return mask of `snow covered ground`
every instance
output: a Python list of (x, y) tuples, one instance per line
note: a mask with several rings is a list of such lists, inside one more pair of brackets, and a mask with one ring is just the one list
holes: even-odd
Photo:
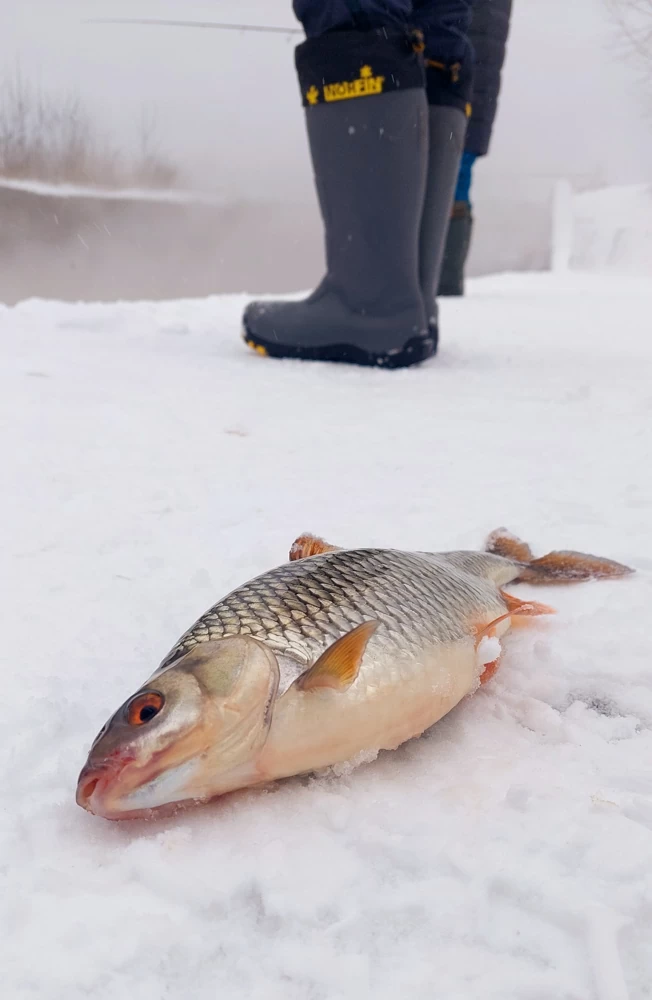
[[(652, 288), (648, 279), (531, 275), (476, 280), (466, 301), (444, 301), (442, 354), (420, 370), (392, 373), (274, 362), (245, 351), (236, 334), (243, 297), (150, 304), (69, 305), (32, 301), (0, 311), (4, 567), (2, 638), (0, 880), (2, 994), (10, 1000), (404, 1000), (641, 1000), (652, 996), (652, 530)], [(183, 629), (229, 588), (285, 559), (291, 540), (306, 529), (337, 543), (435, 549), (478, 546), (488, 531), (505, 523), (539, 551), (568, 546), (616, 558), (641, 570), (631, 579), (536, 591), (560, 613), (507, 637), (503, 665), (496, 678), (420, 740), (345, 774), (290, 780), (274, 791), (251, 791), (165, 821), (112, 824), (82, 812), (74, 803), (75, 780), (90, 743), (107, 716), (148, 675)]]

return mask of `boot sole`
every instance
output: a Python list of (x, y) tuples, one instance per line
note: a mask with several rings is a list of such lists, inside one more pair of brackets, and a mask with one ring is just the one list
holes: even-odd
[(434, 355), (436, 351), (436, 341), (430, 337), (418, 337), (409, 339), (401, 350), (390, 353), (376, 353), (364, 350), (354, 345), (340, 344), (308, 347), (299, 345), (285, 345), (275, 342), (269, 342), (257, 336), (253, 336), (245, 329), (242, 336), (251, 349), (262, 355), (276, 358), (353, 364), (361, 366), (378, 367), (393, 369), (409, 367), (423, 362)]

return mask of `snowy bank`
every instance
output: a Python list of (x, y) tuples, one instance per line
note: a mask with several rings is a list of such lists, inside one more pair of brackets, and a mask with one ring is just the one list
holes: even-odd
[(575, 194), (572, 198), (572, 245), (570, 259), (570, 268), (627, 275), (646, 275), (652, 279), (652, 185), (639, 184), (619, 187), (609, 187)]

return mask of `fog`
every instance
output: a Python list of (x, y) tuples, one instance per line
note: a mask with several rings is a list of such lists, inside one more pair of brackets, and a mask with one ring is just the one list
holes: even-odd
[[(189, 186), (219, 192), (231, 206), (242, 206), (242, 226), (230, 230), (229, 240), (239, 242), (237, 253), (245, 259), (247, 242), (256, 238), (254, 202), (266, 202), (267, 243), (273, 254), (275, 217), (284, 233), (283, 261), (216, 281), (217, 289), (300, 287), (315, 278), (321, 265), (321, 239), (293, 62), (293, 47), (301, 37), (163, 27), (86, 24), (83, 18), (124, 16), (218, 20), (297, 27), (289, 0), (215, 0), (201, 3), (177, 0), (28, 0), (0, 0), (3, 17), (0, 54), (6, 73), (18, 68), (47, 94), (76, 94), (86, 103), (100, 130), (126, 151), (137, 146), (142, 110), (155, 115), (161, 150), (175, 162)], [(550, 196), (555, 179), (567, 176), (578, 189), (649, 180), (652, 175), (652, 129), (638, 72), (623, 58), (605, 0), (515, 0), (499, 113), (490, 155), (478, 164), (473, 190), (477, 224), (471, 271), (545, 266), (549, 249)], [(222, 246), (217, 256), (223, 258), (229, 247)]]

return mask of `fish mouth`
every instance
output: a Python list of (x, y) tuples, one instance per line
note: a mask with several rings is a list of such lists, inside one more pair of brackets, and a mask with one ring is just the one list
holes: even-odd
[(203, 803), (205, 800), (190, 799), (155, 807), (130, 809), (118, 808), (112, 804), (110, 798), (106, 795), (107, 785), (101, 783), (101, 778), (95, 785), (91, 785), (92, 779), (87, 783), (91, 786), (90, 795), (86, 795), (85, 790), (78, 790), (76, 802), (91, 814), (103, 819), (116, 822), (120, 821), (162, 819), (172, 816), (181, 811)]
[(95, 815), (111, 818), (108, 813), (112, 811), (107, 800), (111, 790), (115, 785), (127, 766), (133, 761), (134, 757), (110, 759), (94, 763), (87, 763), (83, 768), (79, 776), (76, 791), (76, 803), (87, 811)]
[(210, 796), (193, 796), (191, 793), (175, 801), (141, 805), (138, 801), (140, 789), (147, 786), (166, 773), (166, 767), (156, 769), (151, 762), (148, 768), (129, 766), (135, 764), (135, 757), (103, 760), (98, 763), (87, 763), (79, 775), (76, 793), (76, 801), (79, 806), (94, 815), (109, 820), (164, 818), (178, 811), (207, 801)]
[(79, 776), (76, 794), (76, 801), (78, 805), (93, 814), (104, 815), (102, 805), (107, 789), (115, 775), (115, 771), (106, 768), (90, 767), (85, 767)]
[(127, 808), (117, 805), (111, 795), (112, 784), (111, 775), (96, 769), (83, 770), (78, 783), (76, 798), (77, 804), (93, 815), (109, 821), (164, 819), (191, 808), (204, 804), (209, 798), (190, 798), (158, 806), (142, 808)]
[(94, 771), (89, 772), (91, 773), (81, 774), (77, 785), (76, 800), (77, 804), (88, 811), (93, 812), (92, 805), (92, 799), (97, 790), (98, 786), (105, 780), (105, 776)]
[[(192, 758), (173, 769), (144, 769), (127, 765), (136, 763), (132, 757), (127, 761), (104, 761), (97, 764), (87, 764), (82, 770), (78, 780), (76, 796), (77, 804), (93, 815), (111, 821), (167, 818), (178, 813), (207, 803), (237, 789), (265, 782), (267, 777), (253, 762), (247, 762), (221, 776), (223, 781), (209, 784), (203, 781), (197, 783), (194, 789), (186, 784), (186, 774), (179, 774), (185, 766), (197, 763)], [(171, 800), (152, 799), (149, 793), (159, 777), (165, 782), (167, 773), (176, 771), (181, 783), (174, 788), (179, 797)]]

